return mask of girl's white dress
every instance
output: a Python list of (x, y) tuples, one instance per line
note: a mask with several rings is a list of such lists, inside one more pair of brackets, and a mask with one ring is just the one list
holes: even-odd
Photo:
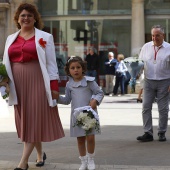
[[(71, 103), (71, 109), (70, 128), (70, 136), (73, 137), (78, 137), (85, 136), (85, 132), (82, 128), (77, 126), (73, 127), (75, 122), (76, 122), (75, 116), (73, 115), (75, 107), (76, 108), (81, 107), (89, 105), (90, 101), (92, 98), (98, 101), (98, 104), (100, 104), (104, 96), (104, 94), (103, 92), (95, 81), (95, 78), (93, 77), (84, 76), (84, 77), (81, 81), (77, 82), (74, 81), (72, 77), (69, 77), (69, 80), (66, 85), (65, 92), (65, 96), (59, 96), (59, 98), (58, 103), (67, 105)], [(95, 130), (94, 130), (88, 135), (100, 133)], [(95, 110), (96, 112), (98, 111), (96, 110)]]

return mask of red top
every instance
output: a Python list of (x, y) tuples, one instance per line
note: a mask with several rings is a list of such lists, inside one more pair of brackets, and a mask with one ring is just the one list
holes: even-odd
[[(8, 50), (9, 56), (10, 61), (13, 62), (28, 62), (32, 60), (38, 60), (38, 57), (36, 49), (35, 40), (35, 36), (27, 40), (20, 36), (18, 36), (14, 42), (9, 48)], [(58, 80), (51, 80), (50, 82), (51, 90), (54, 90), (59, 91), (58, 84)]]

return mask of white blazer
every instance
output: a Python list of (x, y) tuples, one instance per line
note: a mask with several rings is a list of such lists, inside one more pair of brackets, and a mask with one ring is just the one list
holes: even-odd
[[(50, 84), (50, 80), (59, 80), (59, 76), (58, 69), (56, 61), (55, 47), (54, 45), (53, 36), (50, 34), (35, 28), (35, 41), (38, 58), (43, 76), (46, 92), (47, 97), (49, 104), (49, 106), (53, 107), (56, 106), (56, 100), (52, 100)], [(3, 63), (5, 64), (8, 75), (10, 80), (9, 82), (10, 88), (9, 101), (9, 105), (17, 105), (18, 103), (14, 81), (11, 68), (8, 52), (8, 50), (10, 46), (15, 40), (20, 32), (20, 30), (15, 33), (11, 35), (8, 36), (6, 42), (3, 59)], [(43, 37), (43, 41), (46, 41), (46, 46), (44, 49), (39, 43), (39, 39)]]

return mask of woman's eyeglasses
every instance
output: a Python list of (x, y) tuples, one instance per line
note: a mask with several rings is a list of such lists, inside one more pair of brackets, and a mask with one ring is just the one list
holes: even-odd
[(27, 18), (25, 17), (29, 18), (32, 18), (34, 16), (31, 14), (23, 14), (19, 16), (22, 18)]

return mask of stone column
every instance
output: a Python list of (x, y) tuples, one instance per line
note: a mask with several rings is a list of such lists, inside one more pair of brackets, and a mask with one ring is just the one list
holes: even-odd
[(92, 2), (93, 4), (93, 8), (92, 8), (90, 13), (93, 14), (97, 14), (98, 13), (97, 9), (98, 11), (98, 0), (96, 0)]
[(141, 48), (145, 42), (145, 33), (144, 16), (144, 0), (132, 0), (132, 19), (131, 23), (132, 23), (131, 27), (132, 25), (131, 32), (132, 30), (131, 35), (131, 55), (133, 56), (137, 56), (139, 53)]
[(6, 34), (7, 22), (6, 23), (7, 19), (7, 12), (9, 8), (9, 4), (7, 3), (0, 3), (0, 43), (1, 41), (0, 46), (0, 58), (2, 58), (4, 50), (6, 38)]
[(70, 0), (66, 0), (62, 3), (64, 3), (64, 15), (68, 15), (68, 6), (69, 2), (68, 1)]

